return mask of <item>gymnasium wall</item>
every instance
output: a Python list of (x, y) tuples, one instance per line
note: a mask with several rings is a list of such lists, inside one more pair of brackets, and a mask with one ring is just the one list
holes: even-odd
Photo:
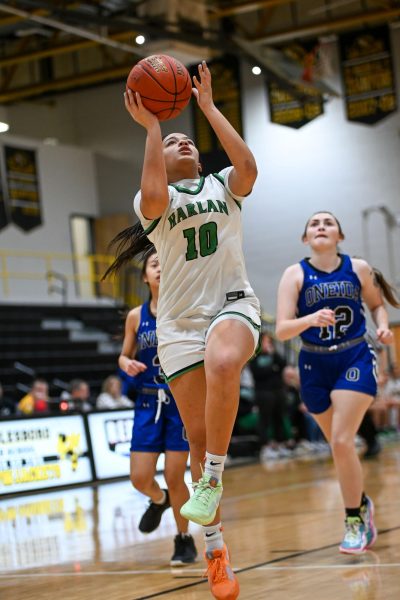
[[(0, 144), (5, 143), (26, 148), (36, 149), (42, 212), (43, 224), (29, 232), (24, 232), (11, 223), (0, 231), (0, 249), (21, 252), (32, 253), (31, 257), (7, 259), (8, 270), (31, 274), (45, 270), (43, 260), (35, 257), (34, 253), (72, 253), (69, 217), (74, 214), (93, 216), (98, 215), (98, 199), (95, 163), (93, 153), (88, 149), (69, 146), (49, 146), (32, 139), (10, 135), (0, 136)], [(59, 301), (59, 297), (55, 298), (48, 297), (47, 282), (42, 279), (22, 280), (10, 279), (8, 294), (5, 295), (0, 282), (0, 297), (2, 301)], [(52, 262), (52, 269), (61, 270), (65, 265), (65, 260)], [(73, 286), (70, 286), (70, 300), (74, 298)], [(72, 273), (72, 265), (68, 265), (68, 272)]]
[[(341, 221), (346, 237), (341, 249), (346, 253), (366, 257), (390, 278), (400, 284), (400, 226), (392, 230), (395, 261), (394, 272), (390, 273), (386, 230), (382, 214), (372, 213), (368, 223), (368, 249), (362, 237), (362, 210), (372, 206), (386, 205), (392, 213), (400, 215), (400, 111), (373, 126), (347, 122), (343, 98), (332, 99), (325, 107), (325, 114), (297, 131), (270, 123), (265, 88), (244, 64), (242, 70), (243, 87), (247, 90), (244, 108), (246, 137), (257, 158), (259, 173), (253, 196), (248, 200), (248, 208), (243, 210), (246, 256), (251, 279), (266, 311), (274, 312), (277, 285), (283, 269), (306, 255), (307, 251), (300, 240), (306, 220), (315, 211), (323, 209), (333, 211)], [(400, 30), (393, 30), (393, 54), (397, 78), (399, 105), (400, 101)], [(337, 60), (333, 65), (335, 74), (330, 83), (337, 90), (341, 90)], [(399, 311), (394, 311), (392, 316), (400, 320)], [(335, 46), (331, 56), (338, 58)]]
[[(324, 209), (333, 211), (341, 221), (347, 238), (341, 247), (343, 251), (368, 258), (393, 280), (400, 281), (400, 227), (394, 228), (390, 231), (395, 260), (390, 273), (389, 249), (386, 239), (387, 230), (381, 213), (372, 213), (368, 223), (367, 246), (362, 234), (362, 211), (368, 207), (385, 205), (393, 214), (400, 214), (400, 168), (400, 112), (396, 113), (374, 126), (348, 123), (342, 98), (330, 100), (325, 107), (325, 114), (298, 131), (270, 123), (265, 85), (262, 78), (251, 75), (251, 64), (242, 62), (243, 114), (245, 137), (258, 159), (259, 175), (253, 194), (246, 202), (243, 212), (245, 249), (249, 275), (265, 311), (274, 313), (277, 283), (284, 268), (308, 253), (299, 241), (305, 221), (313, 211)], [(69, 248), (68, 214), (75, 211), (103, 215), (131, 211), (133, 194), (139, 186), (145, 136), (141, 127), (135, 124), (125, 112), (122, 95), (123, 85), (119, 83), (55, 97), (48, 106), (43, 101), (23, 104), (9, 108), (10, 120), (15, 134), (38, 140), (44, 137), (58, 137), (60, 144), (57, 148), (40, 146), (40, 168), (42, 177), (45, 227), (30, 234), (21, 234), (12, 227), (0, 232), (0, 247), (39, 246)], [(181, 130), (192, 134), (190, 109), (177, 119), (163, 124), (163, 133)], [(393, 52), (398, 85), (400, 81), (400, 29), (392, 30)], [(329, 83), (341, 92), (336, 45), (332, 49), (334, 73)], [(66, 161), (67, 169), (58, 168)], [(62, 144), (74, 144), (77, 149)], [(0, 136), (0, 142), (9, 136)], [(400, 319), (394, 311), (393, 318)]]

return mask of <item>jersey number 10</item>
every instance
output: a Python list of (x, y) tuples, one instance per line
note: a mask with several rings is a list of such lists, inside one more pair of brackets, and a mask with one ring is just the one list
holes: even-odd
[(216, 251), (218, 244), (217, 223), (210, 221), (200, 226), (198, 232), (198, 246), (196, 242), (196, 228), (193, 227), (183, 230), (183, 234), (187, 241), (187, 245), (186, 260), (188, 261), (193, 260), (198, 258), (198, 251), (197, 247), (199, 246), (200, 252), (200, 256), (204, 257), (212, 254)]

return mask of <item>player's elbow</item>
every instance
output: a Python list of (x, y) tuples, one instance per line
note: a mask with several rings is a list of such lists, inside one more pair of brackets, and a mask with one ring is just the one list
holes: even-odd
[(256, 181), (258, 174), (258, 170), (256, 162), (253, 156), (251, 156), (251, 158), (246, 159), (243, 166), (243, 176), (246, 180), (247, 181), (252, 184)]
[(377, 312), (383, 308), (384, 310), (385, 308), (385, 306), (383, 301), (380, 302), (376, 304), (371, 307), (370, 306), (370, 311), (372, 315), (376, 314)]
[(290, 338), (288, 338), (287, 333), (281, 323), (277, 323), (276, 326), (275, 330), (275, 334), (276, 338), (280, 341), (285, 341)]

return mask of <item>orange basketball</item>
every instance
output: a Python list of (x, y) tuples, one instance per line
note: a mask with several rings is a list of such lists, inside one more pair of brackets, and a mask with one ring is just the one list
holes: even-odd
[(152, 55), (141, 60), (132, 68), (127, 79), (127, 85), (133, 92), (139, 92), (143, 105), (161, 121), (172, 119), (178, 116), (189, 103), (192, 93), (192, 85), (189, 73), (185, 66), (175, 58), (167, 55)]

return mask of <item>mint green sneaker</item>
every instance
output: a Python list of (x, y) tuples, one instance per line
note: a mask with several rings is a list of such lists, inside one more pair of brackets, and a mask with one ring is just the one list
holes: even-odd
[(198, 482), (193, 484), (194, 489), (194, 493), (190, 499), (181, 507), (180, 514), (187, 519), (201, 525), (209, 525), (214, 519), (219, 505), (223, 490), (222, 484), (215, 477), (203, 473)]

